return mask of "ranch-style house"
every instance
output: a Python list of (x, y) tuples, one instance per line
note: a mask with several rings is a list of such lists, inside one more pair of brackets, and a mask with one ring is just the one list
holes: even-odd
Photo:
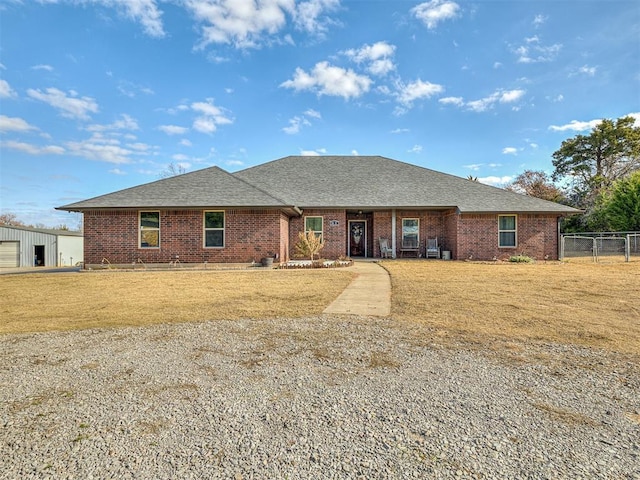
[(437, 258), (444, 251), (452, 259), (492, 260), (522, 253), (537, 259), (558, 259), (559, 218), (580, 212), (570, 207), (519, 194), (440, 172), (380, 156), (289, 156), (231, 174), (216, 166), (164, 179), (60, 207), (61, 210), (82, 212), (84, 216), (84, 259), (87, 266), (100, 263), (106, 258), (111, 264), (166, 263), (179, 259), (181, 263), (250, 263), (268, 256), (283, 262), (293, 257), (299, 232), (313, 231), (323, 239), (325, 246), (321, 253), (324, 258), (425, 256), (437, 241)]

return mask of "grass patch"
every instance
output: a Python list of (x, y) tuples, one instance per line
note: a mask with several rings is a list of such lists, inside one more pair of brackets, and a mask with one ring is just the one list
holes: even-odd
[(116, 272), (110, 271), (67, 274), (39, 274), (0, 276), (0, 296), (3, 300), (0, 306), (0, 334), (110, 327), (139, 326), (166, 323), (223, 319), (297, 317), (321, 313), (328, 304), (336, 298), (351, 281), (353, 273), (346, 269), (308, 271), (282, 270), (235, 272), (178, 272)]
[(626, 263), (609, 265), (593, 264), (566, 264), (555, 262), (531, 264), (454, 262), (387, 261), (382, 264), (391, 273), (392, 287), (392, 314), (395, 319), (431, 327), (437, 334), (462, 336), (467, 340), (486, 343), (487, 338), (507, 340), (529, 340), (575, 344), (640, 355), (640, 264)]

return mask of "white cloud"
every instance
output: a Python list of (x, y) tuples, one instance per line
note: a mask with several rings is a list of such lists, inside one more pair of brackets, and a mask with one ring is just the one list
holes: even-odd
[(500, 187), (505, 185), (512, 181), (514, 177), (512, 176), (501, 176), (503, 177), (495, 176), (489, 176), (478, 178), (478, 181), (481, 183), (493, 186), (497, 186)]
[(289, 126), (283, 128), (282, 130), (286, 133), (291, 135), (299, 133), (300, 129), (304, 126), (310, 126), (311, 124), (305, 117), (295, 116), (289, 120)]
[(302, 155), (300, 156), (319, 156), (322, 154), (318, 152), (313, 150), (301, 150), (300, 154)]
[(140, 92), (141, 93), (147, 95), (154, 95), (155, 93), (151, 88), (147, 87), (125, 80), (121, 80), (118, 82), (117, 89), (121, 95), (131, 98), (136, 98)]
[(78, 93), (72, 90), (66, 93), (56, 88), (48, 88), (43, 92), (33, 89), (28, 89), (27, 94), (32, 98), (42, 101), (59, 110), (62, 116), (68, 118), (74, 118), (84, 120), (89, 119), (89, 113), (98, 113), (98, 106), (94, 99), (89, 97), (78, 97)]
[(304, 114), (305, 115), (312, 118), (321, 119), (322, 117), (320, 113), (312, 109), (309, 109), (305, 111)]
[(289, 120), (289, 124), (287, 127), (283, 127), (282, 130), (286, 133), (291, 135), (299, 133), (302, 127), (308, 126), (312, 125), (308, 118), (317, 119), (321, 119), (321, 114), (313, 109), (309, 109), (304, 112), (302, 116), (295, 116)]
[(357, 150), (353, 149), (351, 152), (351, 155), (355, 156), (359, 156), (359, 152)]
[(46, 146), (42, 147), (35, 145), (22, 142), (12, 141), (7, 141), (5, 142), (1, 142), (0, 145), (4, 148), (21, 151), (21, 152), (33, 155), (49, 155), (47, 154), (60, 155), (65, 153), (65, 149), (61, 147), (53, 145)]
[(494, 61), (493, 67), (494, 69), (498, 69), (502, 67), (504, 65), (500, 62), (496, 61), (495, 63)]
[(359, 64), (362, 63), (367, 63), (367, 69), (372, 75), (384, 76), (395, 69), (395, 65), (392, 60), (396, 47), (385, 42), (378, 42), (372, 45), (365, 44), (364, 46), (358, 49), (352, 49), (342, 52), (349, 58)]
[(467, 168), (473, 171), (477, 171), (484, 165), (482, 164), (468, 164), (470, 165), (465, 165), (462, 167)]
[(406, 128), (398, 128), (393, 130), (389, 133), (396, 134), (406, 133), (410, 132), (410, 129)]
[(427, 99), (444, 91), (444, 87), (443, 86), (418, 79), (417, 81), (406, 84), (406, 85), (400, 82), (397, 83), (397, 88), (398, 90), (396, 94), (397, 100), (406, 107), (410, 107), (414, 101), (421, 99)]
[[(325, 15), (339, 6), (339, 0), (310, 0), (297, 3), (293, 0), (262, 0), (258, 2), (252, 1), (224, 0), (185, 0), (185, 6), (202, 26), (202, 38), (199, 46), (204, 47), (210, 44), (231, 44), (238, 48), (259, 48), (261, 43), (276, 35), (286, 26), (288, 16), (292, 19), (297, 29), (314, 34), (322, 34), (332, 21)], [(285, 41), (292, 42), (289, 36)]]
[(516, 101), (520, 99), (525, 93), (525, 91), (520, 89), (511, 90), (502, 92), (499, 98), (499, 103), (511, 103)]
[(422, 152), (423, 148), (421, 145), (417, 145), (417, 144), (407, 151), (409, 153), (415, 153), (417, 154)]
[(135, 152), (121, 147), (119, 141), (115, 139), (106, 139), (99, 134), (95, 134), (89, 139), (78, 142), (67, 142), (66, 145), (69, 154), (91, 160), (102, 161), (115, 164), (124, 164), (131, 163), (129, 156)]
[(179, 162), (185, 162), (190, 159), (189, 158), (189, 157), (183, 154), (174, 154), (173, 156), (172, 154), (172, 159)]
[(127, 144), (126, 146), (131, 149), (138, 152), (147, 152), (153, 148), (149, 145), (144, 143), (138, 142), (137, 143)]
[(25, 132), (35, 130), (39, 129), (31, 125), (27, 122), (21, 118), (17, 117), (9, 117), (4, 115), (0, 115), (0, 132), (6, 132), (10, 131)]
[(92, 132), (99, 132), (119, 130), (139, 130), (139, 125), (138, 127), (137, 121), (130, 116), (126, 114), (122, 114), (120, 119), (111, 124), (106, 125), (96, 124), (89, 125), (85, 130)]
[(511, 49), (517, 56), (517, 62), (526, 64), (533, 63), (541, 63), (553, 61), (555, 59), (562, 48), (562, 44), (555, 44), (546, 46), (539, 43), (539, 38), (536, 36), (527, 38), (525, 40), (526, 45), (522, 45)]
[(589, 67), (588, 65), (584, 65), (578, 69), (578, 73), (593, 77), (597, 71), (597, 67)]
[(183, 146), (190, 147), (192, 146), (192, 142), (187, 139), (183, 139), (178, 143)]
[(509, 155), (516, 155), (518, 150), (516, 149), (518, 148), (510, 147), (506, 147), (502, 149), (502, 154)]
[(185, 134), (188, 130), (188, 128), (175, 125), (161, 125), (156, 128), (168, 135), (181, 135)]
[(165, 35), (161, 18), (162, 12), (158, 9), (156, 0), (92, 0), (92, 3), (97, 3), (109, 7), (114, 7), (118, 10), (120, 14), (133, 21), (139, 22), (142, 26), (145, 33), (149, 36), (159, 38)]
[(9, 84), (6, 80), (0, 79), (0, 98), (9, 98), (16, 97), (17, 95), (15, 91), (11, 88)]
[(39, 64), (31, 67), (32, 70), (44, 70), (50, 72), (54, 70), (54, 69), (52, 66), (44, 64)]
[(294, 11), (294, 20), (296, 27), (300, 30), (313, 34), (322, 34), (327, 31), (327, 26), (337, 22), (326, 16), (325, 13), (335, 11), (340, 5), (340, 0), (306, 0), (298, 3)]
[(126, 172), (118, 168), (116, 168), (108, 171), (108, 173), (116, 175), (126, 175)]
[(299, 68), (296, 69), (293, 79), (283, 82), (280, 86), (286, 88), (291, 88), (297, 91), (302, 91), (307, 90), (316, 92), (319, 95), (338, 96), (342, 97), (346, 100), (359, 97), (368, 91), (372, 82), (370, 78), (366, 76), (356, 74), (352, 69), (348, 70), (330, 65), (328, 62), (324, 61), (315, 65), (310, 74)]
[(490, 95), (481, 99), (468, 102), (465, 105), (471, 110), (477, 112), (483, 112), (492, 108), (497, 103), (512, 103), (517, 101), (523, 97), (526, 91), (521, 89), (515, 89), (506, 91), (502, 90), (498, 90)]
[(410, 13), (414, 15), (417, 19), (422, 21), (428, 29), (433, 29), (441, 22), (448, 19), (452, 19), (457, 17), (460, 8), (458, 4), (452, 1), (444, 0), (431, 0), (431, 1), (419, 4), (411, 9)]
[(464, 101), (462, 97), (443, 97), (438, 100), (438, 102), (447, 105), (462, 106), (464, 105)]
[(541, 14), (539, 14), (535, 16), (533, 22), (534, 27), (538, 27), (545, 23), (548, 18), (548, 17)]
[(213, 99), (207, 99), (207, 102), (195, 102), (191, 104), (191, 109), (200, 114), (193, 122), (193, 129), (202, 133), (212, 133), (216, 131), (218, 126), (233, 123), (233, 120), (228, 117), (225, 109), (218, 107), (213, 103)]
[(579, 121), (573, 120), (567, 124), (558, 126), (554, 125), (549, 126), (549, 129), (553, 131), (569, 131), (567, 130), (576, 131), (580, 131), (591, 130), (601, 123), (601, 119), (596, 119), (588, 121)]

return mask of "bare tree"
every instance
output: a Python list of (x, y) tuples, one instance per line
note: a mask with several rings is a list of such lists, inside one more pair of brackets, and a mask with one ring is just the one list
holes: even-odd
[(166, 169), (162, 171), (159, 175), (160, 178), (167, 178), (180, 175), (186, 173), (186, 169), (182, 164), (172, 162), (167, 165)]

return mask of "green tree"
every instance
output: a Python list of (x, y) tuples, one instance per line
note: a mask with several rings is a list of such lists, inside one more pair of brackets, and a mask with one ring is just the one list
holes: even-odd
[(640, 231), (640, 171), (638, 171), (614, 183), (610, 193), (603, 194), (601, 198), (601, 216), (606, 219), (606, 223), (610, 230), (619, 231)]
[(512, 182), (505, 186), (505, 189), (511, 191), (546, 200), (559, 203), (566, 201), (565, 196), (561, 189), (555, 185), (544, 171), (526, 170), (516, 177)]
[(578, 135), (562, 142), (560, 149), (553, 153), (553, 164), (555, 168), (552, 178), (555, 182), (566, 177), (572, 181), (572, 198), (577, 206), (585, 208), (592, 206), (599, 194), (609, 188), (617, 180), (621, 179), (640, 168), (640, 127), (634, 127), (635, 119), (629, 115), (615, 120), (605, 119), (595, 127), (589, 135)]

